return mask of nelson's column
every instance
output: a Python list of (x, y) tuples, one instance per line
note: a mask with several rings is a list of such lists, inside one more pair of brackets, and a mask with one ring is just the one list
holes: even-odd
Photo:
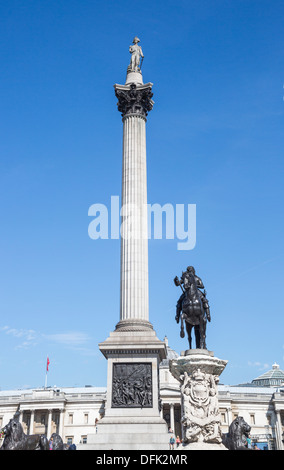
[(146, 126), (147, 116), (153, 105), (152, 83), (143, 84), (141, 65), (144, 58), (139, 39), (135, 37), (129, 49), (131, 60), (127, 70), (126, 82), (124, 85), (114, 84), (115, 94), (118, 100), (118, 111), (122, 114), (123, 132), (121, 234), (120, 297), (120, 319), (115, 329), (104, 342), (99, 344), (100, 350), (108, 362), (107, 395), (104, 417), (99, 421), (97, 434), (88, 436), (88, 443), (92, 449), (168, 449), (168, 441), (167, 424), (161, 417), (159, 393), (159, 362), (166, 357), (166, 345), (158, 339), (149, 318), (148, 285), (148, 250), (147, 205), (146, 142)]

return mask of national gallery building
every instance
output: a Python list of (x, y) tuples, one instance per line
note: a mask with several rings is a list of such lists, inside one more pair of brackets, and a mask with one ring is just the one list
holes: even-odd
[[(55, 432), (59, 433), (67, 444), (75, 443), (78, 449), (82, 449), (88, 441), (88, 435), (92, 435), (92, 441), (96, 438), (98, 428), (97, 424), (104, 415), (106, 396), (106, 387), (101, 387), (86, 386), (78, 388), (55, 388), (0, 391), (0, 429), (8, 423), (18, 409), (20, 413), (20, 421), (26, 434), (46, 434), (48, 438)], [(284, 373), (275, 363), (270, 370), (248, 383), (236, 386), (218, 385), (218, 397), (222, 428), (223, 433), (228, 432), (229, 425), (238, 416), (242, 416), (251, 427), (251, 435), (252, 441), (257, 443), (258, 448), (270, 450), (284, 450)], [(161, 415), (168, 424), (169, 431), (182, 438), (181, 421), (181, 405), (180, 386), (169, 370), (169, 361), (178, 357), (177, 353), (169, 347), (165, 338), (167, 349), (167, 358), (160, 363), (160, 381)]]

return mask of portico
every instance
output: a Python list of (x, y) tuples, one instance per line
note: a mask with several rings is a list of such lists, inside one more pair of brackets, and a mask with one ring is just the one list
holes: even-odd
[(57, 389), (40, 389), (32, 391), (32, 394), (28, 393), (21, 396), (21, 401), (19, 405), (20, 421), (26, 434), (46, 434), (49, 438), (53, 432), (62, 435), (63, 430), (63, 426), (65, 403), (65, 395)]

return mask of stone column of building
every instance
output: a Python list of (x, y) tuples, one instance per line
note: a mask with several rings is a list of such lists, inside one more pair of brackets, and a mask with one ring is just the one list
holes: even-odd
[(170, 426), (173, 433), (174, 435), (175, 433), (175, 422), (174, 409), (174, 405), (172, 402), (170, 405)]
[(30, 434), (34, 434), (34, 420), (35, 410), (31, 410), (30, 425), (29, 435)]
[(49, 409), (48, 412), (48, 417), (47, 432), (47, 437), (49, 438), (51, 436), (51, 432), (52, 416), (52, 409)]
[(276, 410), (276, 440), (277, 450), (283, 450), (282, 433), (282, 427), (280, 410)]
[(63, 429), (64, 413), (64, 409), (60, 409), (59, 412), (59, 432), (58, 430), (59, 435), (63, 438)]

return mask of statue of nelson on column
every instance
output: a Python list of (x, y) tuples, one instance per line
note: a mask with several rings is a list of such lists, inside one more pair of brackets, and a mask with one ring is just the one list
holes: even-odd
[[(133, 40), (133, 45), (129, 45), (129, 51), (132, 55), (131, 54), (131, 59), (129, 67), (129, 71), (130, 70), (134, 72), (139, 72), (141, 68), (144, 56), (142, 50), (141, 46), (138, 45), (138, 42), (140, 42), (140, 39), (136, 36)], [(140, 57), (141, 59), (141, 65), (140, 62)]]

